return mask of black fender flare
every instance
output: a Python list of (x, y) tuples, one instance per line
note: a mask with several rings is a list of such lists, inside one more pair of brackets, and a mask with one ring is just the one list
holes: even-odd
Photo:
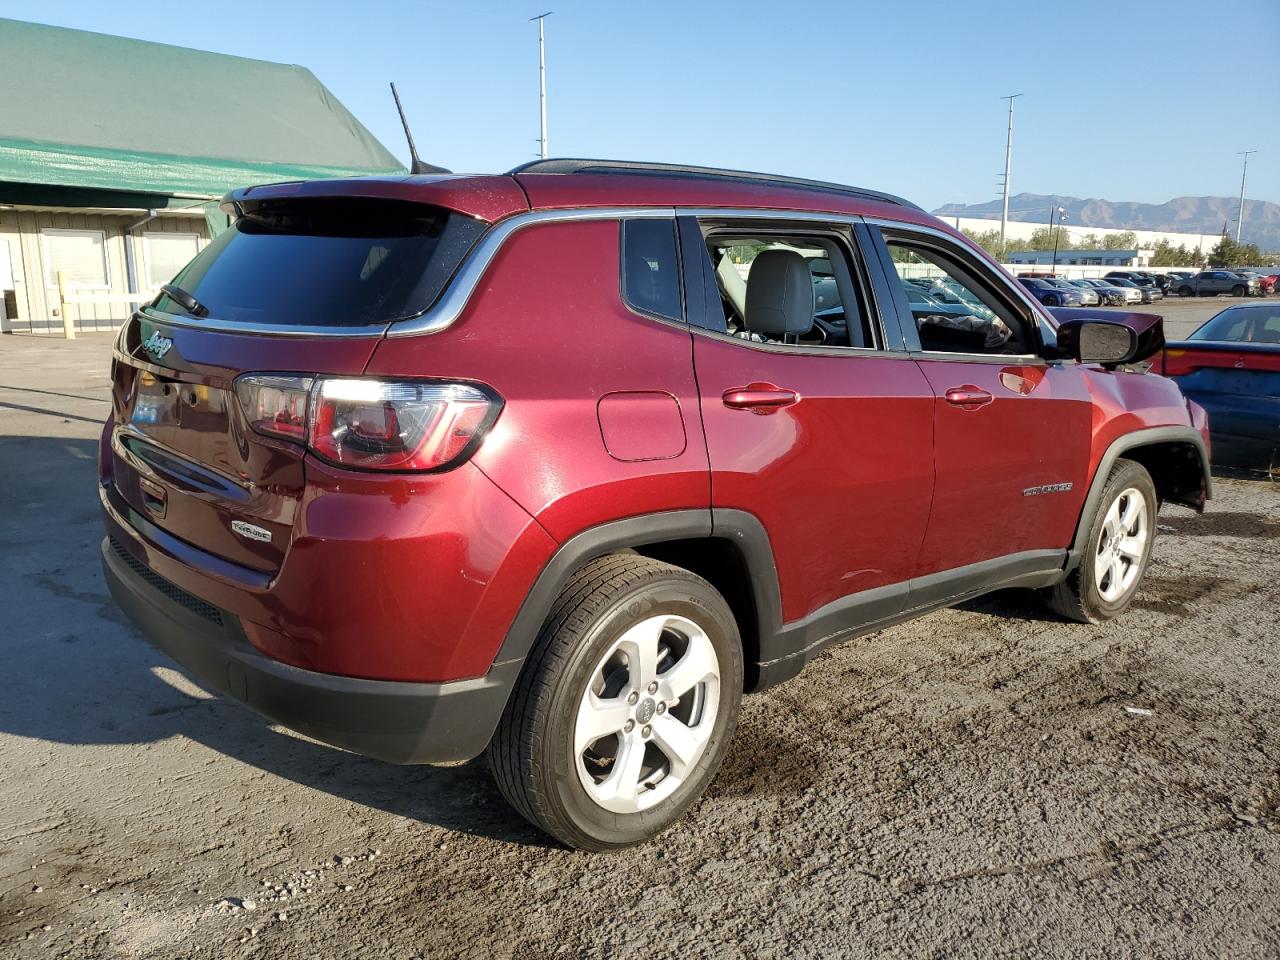
[(1078, 519), (1076, 530), (1068, 555), (1066, 570), (1074, 569), (1079, 563), (1084, 551), (1090, 527), (1104, 488), (1116, 461), (1126, 453), (1139, 448), (1158, 444), (1183, 443), (1191, 445), (1198, 454), (1204, 487), (1204, 496), (1207, 501), (1212, 495), (1209, 458), (1203, 436), (1192, 426), (1175, 425), (1140, 429), (1117, 438), (1108, 447), (1101, 458), (1092, 479)]
[(509, 627), (493, 666), (523, 660), (529, 653), (556, 600), (573, 573), (590, 560), (606, 554), (666, 541), (685, 539), (722, 539), (732, 542), (741, 555), (750, 578), (759, 633), (775, 635), (781, 627), (781, 601), (773, 550), (764, 527), (755, 516), (742, 510), (709, 508), (666, 511), (629, 517), (588, 528), (564, 541), (544, 566)]

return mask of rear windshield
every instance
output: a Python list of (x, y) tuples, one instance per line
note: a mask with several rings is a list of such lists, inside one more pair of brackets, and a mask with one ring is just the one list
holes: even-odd
[[(365, 198), (308, 198), (244, 204), (243, 214), (171, 281), (199, 303), (198, 314), (223, 321), (285, 326), (371, 326), (415, 316), (431, 306), (487, 224), (440, 208), (400, 201)], [(189, 310), (165, 294), (154, 305), (166, 313), (192, 315)]]

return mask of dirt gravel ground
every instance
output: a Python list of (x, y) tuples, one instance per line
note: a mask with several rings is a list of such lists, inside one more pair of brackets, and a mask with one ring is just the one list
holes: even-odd
[(72, 343), (0, 337), (0, 568), (5, 586), (0, 652), (0, 956), (18, 958), (802, 957), (959, 956), (1277, 957), (1280, 950), (1280, 495), (1270, 483), (1220, 479), (1210, 513), (1162, 512), (1154, 565), (1136, 607), (1122, 621), (1098, 628), (1055, 622), (1024, 594), (1004, 594), (894, 628), (827, 652), (798, 679), (746, 701), (738, 738), (718, 782), (685, 822), (648, 847), (605, 857), (557, 849), (508, 811), (479, 763), (446, 769), (399, 768), (344, 754), (284, 732), (195, 687), (136, 635), (112, 605), (99, 575), (94, 445), (107, 405), (107, 337)]

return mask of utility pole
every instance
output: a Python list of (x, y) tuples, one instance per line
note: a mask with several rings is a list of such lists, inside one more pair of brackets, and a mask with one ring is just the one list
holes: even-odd
[(1057, 209), (1057, 228), (1054, 237), (1054, 243), (1053, 260), (1051, 270), (1056, 276), (1056, 266), (1059, 244), (1063, 222), (1067, 219), (1067, 214), (1064, 208), (1059, 206)]
[(1001, 97), (1009, 101), (1005, 165), (1002, 185), (1003, 189), (1003, 200), (1000, 239), (1001, 260), (1005, 260), (1006, 250), (1006, 233), (1008, 218), (1009, 190), (1009, 182), (1011, 166), (1011, 154), (1014, 100), (1023, 94), (1018, 94)]
[(1237, 243), (1241, 242), (1242, 229), (1244, 217), (1245, 188), (1247, 173), (1248, 156), (1259, 151), (1255, 150), (1251, 150), (1238, 152), (1243, 158), (1243, 164), (1242, 175), (1237, 222), (1236, 241)]
[(539, 69), (540, 91), (540, 153), (541, 159), (548, 159), (547, 130), (546, 85), (545, 74), (545, 48), (544, 19), (554, 11), (549, 11), (529, 19), (532, 21), (537, 21), (539, 30)]

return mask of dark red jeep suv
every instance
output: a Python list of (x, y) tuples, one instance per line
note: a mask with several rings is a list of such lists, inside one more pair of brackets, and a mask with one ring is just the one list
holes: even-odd
[(1150, 556), (1161, 501), (1202, 508), (1209, 493), (1205, 414), (1141, 362), (1163, 343), (1158, 317), (1046, 310), (982, 251), (917, 207), (886, 194), (827, 183), (711, 169), (622, 162), (548, 160), (494, 176), (423, 176), (288, 183), (236, 190), (223, 203), (235, 221), (120, 331), (113, 358), (114, 409), (101, 438), (105, 576), (115, 597), (145, 635), (203, 683), (306, 735), (355, 752), (399, 763), (459, 762), (486, 752), (499, 789), (524, 816), (568, 845), (600, 850), (646, 840), (681, 816), (714, 777), (733, 733), (741, 695), (791, 678), (825, 646), (1001, 587), (1037, 588), (1062, 616), (1096, 624), (1130, 604)]

